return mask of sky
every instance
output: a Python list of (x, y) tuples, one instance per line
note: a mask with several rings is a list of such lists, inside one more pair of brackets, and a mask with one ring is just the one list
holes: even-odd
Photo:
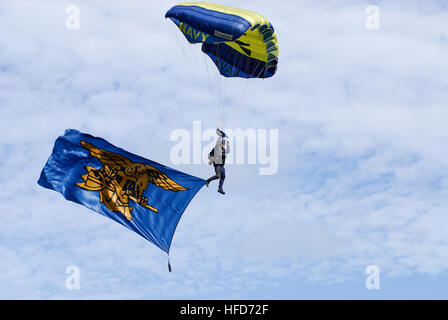
[[(207, 179), (213, 172), (207, 164), (172, 164), (170, 136), (175, 129), (192, 130), (193, 121), (201, 121), (203, 128), (216, 128), (218, 91), (200, 89), (192, 74), (197, 71), (181, 50), (187, 46), (163, 16), (177, 1), (97, 1), (0, 1), (0, 204), (2, 219), (0, 226), (0, 299), (447, 299), (448, 269), (448, 163), (447, 159), (448, 119), (448, 5), (446, 1), (343, 1), (220, 1), (224, 4), (252, 10), (265, 15), (276, 29), (280, 51), (278, 71), (273, 78), (258, 82), (239, 108), (234, 124), (238, 129), (278, 129), (278, 171), (273, 175), (259, 175), (259, 164), (226, 164), (225, 197), (216, 192), (215, 185), (201, 190), (186, 210), (175, 233), (170, 254), (173, 272), (168, 272), (166, 254), (130, 230), (82, 206), (65, 200), (60, 194), (38, 186), (37, 180), (58, 136), (70, 127), (105, 139), (116, 146), (184, 172)], [(80, 288), (72, 291), (66, 287), (66, 267), (74, 264), (80, 271)], [(80, 29), (66, 28), (66, 7), (76, 4), (80, 11)], [(366, 29), (367, 5), (376, 5), (380, 11), (380, 29)], [(372, 265), (379, 267), (379, 289), (367, 289), (365, 267)]]

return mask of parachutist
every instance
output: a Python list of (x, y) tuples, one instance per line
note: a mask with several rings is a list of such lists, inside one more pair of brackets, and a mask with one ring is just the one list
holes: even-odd
[(207, 178), (206, 185), (208, 187), (211, 181), (219, 179), (219, 185), (218, 192), (224, 195), (225, 193), (222, 188), (225, 178), (225, 170), (224, 166), (226, 157), (226, 154), (230, 151), (228, 140), (225, 140), (226, 136), (224, 132), (218, 129), (217, 130), (217, 135), (219, 136), (215, 146), (209, 154), (209, 164), (213, 164), (216, 174), (208, 179)]

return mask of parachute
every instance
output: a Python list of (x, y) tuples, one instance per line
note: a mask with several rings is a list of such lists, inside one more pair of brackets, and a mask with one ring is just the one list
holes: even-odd
[[(175, 31), (175, 37), (186, 38), (178, 41), (197, 86), (202, 88), (200, 95), (206, 100), (208, 94), (210, 99), (204, 102), (208, 105), (216, 105), (218, 109), (218, 127), (222, 128), (227, 117), (226, 113), (233, 108), (233, 117), (234, 123), (238, 107), (243, 104), (244, 98), (250, 97), (254, 89), (251, 85), (259, 80), (273, 77), (277, 70), (279, 50), (277, 36), (271, 23), (260, 14), (250, 11), (217, 4), (202, 2), (188, 2), (179, 4), (173, 7), (166, 13), (165, 18), (169, 19), (175, 24), (169, 23)], [(196, 46), (201, 43), (201, 50)], [(213, 75), (213, 68), (218, 71)]]
[(276, 34), (272, 25), (267, 19), (260, 15), (251, 11), (233, 8), (227, 6), (202, 2), (194, 3), (189, 2), (176, 5), (167, 12), (165, 17), (171, 19), (178, 27), (190, 43), (202, 43), (202, 51), (212, 59), (221, 74), (226, 77), (257, 78), (270, 78), (276, 73), (279, 53)]

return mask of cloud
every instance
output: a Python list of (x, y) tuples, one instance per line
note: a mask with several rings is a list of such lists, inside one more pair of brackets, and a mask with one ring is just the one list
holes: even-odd
[[(0, 298), (59, 298), (90, 299), (238, 297), (265, 286), (266, 281), (279, 286), (303, 279), (320, 284), (355, 280), (362, 284), (365, 265), (377, 264), (387, 276), (446, 273), (447, 188), (446, 139), (447, 64), (445, 59), (447, 33), (446, 4), (434, 1), (377, 1), (381, 11), (381, 30), (365, 30), (365, 4), (357, 1), (284, 1), (281, 6), (265, 1), (225, 2), (230, 5), (251, 8), (268, 16), (275, 26), (280, 45), (280, 66), (275, 78), (259, 83), (240, 107), (235, 125), (245, 128), (279, 129), (279, 170), (275, 176), (258, 176), (258, 168), (248, 165), (227, 167), (226, 197), (216, 194), (215, 185), (201, 191), (188, 208), (174, 237), (171, 257), (174, 273), (167, 273), (166, 257), (140, 237), (81, 206), (63, 200), (60, 195), (38, 187), (36, 181), (58, 135), (70, 127), (101, 137), (131, 152), (202, 177), (213, 174), (210, 166), (171, 166), (169, 133), (176, 128), (191, 129), (193, 120), (203, 120), (203, 128), (216, 126), (215, 98), (205, 100), (190, 76), (188, 67), (163, 15), (174, 2), (139, 2), (131, 7), (117, 1), (77, 1), (81, 11), (81, 30), (72, 32), (65, 28), (65, 3), (17, 1), (3, 1), (0, 5), (0, 38), (3, 45), (0, 54), (0, 199), (3, 222), (0, 226)], [(72, 263), (81, 268), (81, 291), (75, 292), (65, 289), (65, 268)]]
[(240, 235), (241, 238), (236, 241), (243, 256), (249, 258), (272, 260), (276, 260), (284, 262), (290, 260), (322, 260), (328, 258), (336, 254), (338, 249), (349, 243), (335, 236), (323, 226), (315, 223), (295, 221), (290, 222), (276, 219), (261, 226), (258, 225), (246, 231)]

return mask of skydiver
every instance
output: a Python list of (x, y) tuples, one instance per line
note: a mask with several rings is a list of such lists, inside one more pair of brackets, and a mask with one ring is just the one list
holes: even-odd
[(209, 154), (209, 165), (213, 164), (214, 168), (216, 174), (208, 179), (207, 178), (206, 184), (207, 188), (211, 181), (219, 179), (219, 185), (218, 192), (224, 195), (225, 193), (222, 188), (225, 178), (225, 169), (224, 167), (226, 156), (230, 149), (226, 134), (222, 130), (217, 129), (217, 133), (218, 137), (216, 144)]

